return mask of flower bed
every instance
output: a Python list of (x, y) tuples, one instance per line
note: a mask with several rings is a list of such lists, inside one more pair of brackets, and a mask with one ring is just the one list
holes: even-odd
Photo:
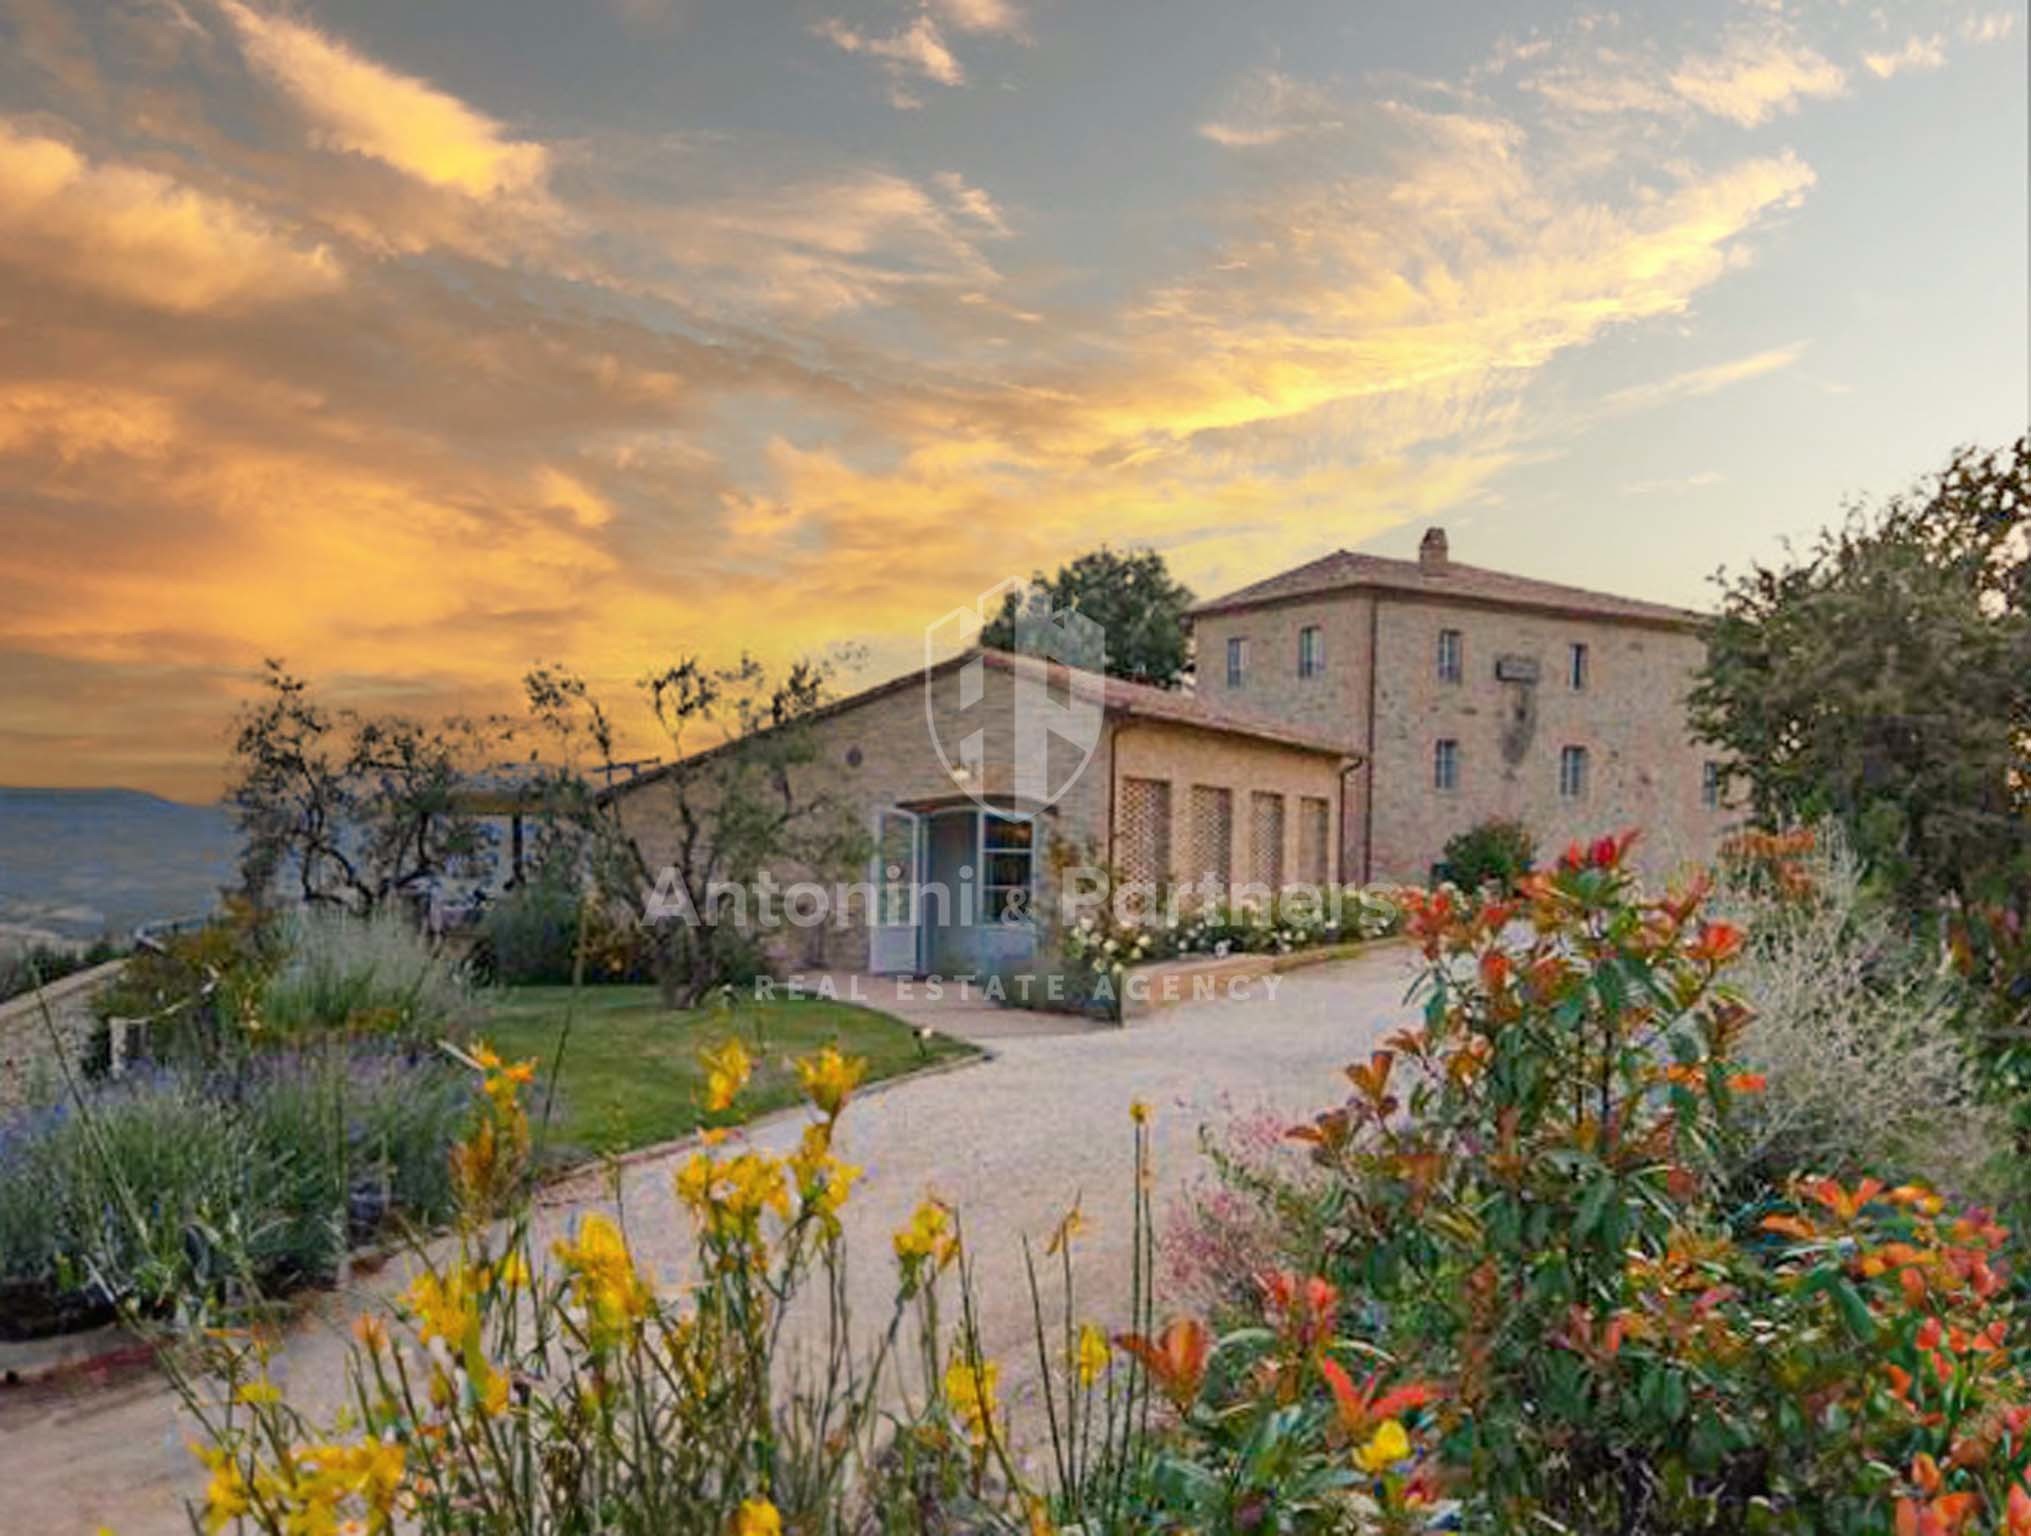
[(348, 1249), (400, 1219), (440, 1221), (451, 1208), (445, 1157), (469, 1118), (469, 1095), (449, 1064), (393, 1048), (365, 1046), (266, 1054), (231, 1073), (165, 1066), (86, 1088), (83, 1098), (16, 1114), (0, 1124), (0, 1339), (35, 1337), (103, 1322), (123, 1300), (147, 1315), (199, 1303), (203, 1298), (330, 1281)]
[(1100, 916), (1085, 916), (1065, 929), (1058, 945), (1067, 979), (1066, 991), (1074, 1006), (1120, 1018), (1128, 988), (1124, 977), (1134, 968), (1168, 961), (1196, 959), (1222, 960), (1245, 955), (1280, 956), (1394, 935), (1402, 930), (1409, 892), (1396, 887), (1348, 886), (1317, 891), (1299, 889), (1267, 905), (1212, 903), (1173, 915), (1123, 918), (1106, 908)]
[[(1089, 1219), (1076, 1202), (1033, 1256), (1029, 1280), (1040, 1388), (1027, 1434), (1017, 1429), (979, 1330), (961, 1214), (929, 1198), (893, 1238), (895, 1308), (856, 1334), (837, 1303), (855, 1169), (835, 1155), (835, 1132), (861, 1068), (833, 1050), (798, 1065), (810, 1117), (790, 1153), (718, 1138), (681, 1166), (673, 1192), (695, 1233), (695, 1285), (664, 1297), (645, 1279), (621, 1224), (593, 1213), (545, 1256), (530, 1239), (524, 1178), (529, 1136), (519, 1097), (533, 1070), (481, 1057), (483, 1118), (456, 1158), (461, 1241), (419, 1275), (390, 1317), (363, 1318), (353, 1367), (360, 1413), (322, 1431), (287, 1406), (258, 1339), (212, 1337), (215, 1383), (185, 1382), (205, 1426), (206, 1521), (277, 1532), (325, 1528), (694, 1530), (768, 1536), (791, 1530), (1377, 1533), (1543, 1530), (1945, 1536), (2031, 1533), (2031, 1380), (1999, 1223), (1918, 1185), (1800, 1175), (1740, 1205), (1717, 1178), (1737, 1099), (1762, 1087), (1733, 1061), (1749, 1012), (1725, 980), (1744, 934), (1704, 913), (1700, 888), (1646, 899), (1623, 870), (1627, 839), (1605, 839), (1524, 882), (1515, 901), (1471, 902), (1450, 891), (1404, 898), (1408, 930), (1428, 958), (1422, 1019), (1346, 1070), (1349, 1097), (1285, 1133), (1310, 1156), (1300, 1220), (1272, 1177), (1255, 1274), (1203, 1314), (1155, 1319), (1146, 1106), (1134, 1105), (1133, 1242), (1125, 1312), (1107, 1329), (1074, 1294), (1072, 1254)], [(777, 1325), (803, 1289), (820, 1292), (822, 1374), (791, 1379)], [(712, 1056), (714, 1101), (743, 1093), (752, 1063), (731, 1048)]]

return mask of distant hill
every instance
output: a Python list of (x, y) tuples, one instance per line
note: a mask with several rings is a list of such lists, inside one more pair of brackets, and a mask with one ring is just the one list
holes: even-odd
[(190, 806), (135, 790), (0, 788), (0, 939), (86, 939), (108, 932), (123, 936), (139, 924), (206, 912), (215, 905), (221, 887), (231, 882), (237, 841), (224, 806)]

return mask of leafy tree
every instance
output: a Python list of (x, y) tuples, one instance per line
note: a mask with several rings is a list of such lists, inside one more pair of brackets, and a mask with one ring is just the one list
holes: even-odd
[[(1184, 619), (1194, 594), (1171, 576), (1163, 556), (1150, 548), (1122, 553), (1104, 545), (1061, 567), (1054, 577), (1036, 572), (1029, 602), (1046, 611), (1077, 611), (1101, 626), (1106, 638), (1105, 672), (1129, 681), (1173, 687), (1188, 674), (1190, 663)], [(983, 631), (982, 644), (1007, 650), (1016, 650), (1018, 595), (1010, 592), (1000, 613)]]
[(1512, 890), (1518, 878), (1531, 871), (1535, 858), (1535, 840), (1526, 825), (1517, 819), (1489, 818), (1447, 840), (1443, 853), (1443, 874), (1464, 891), (1476, 893), (1491, 882), (1505, 892)]
[(482, 873), (493, 837), (484, 823), (461, 806), (457, 792), (485, 761), (493, 741), (489, 727), (456, 716), (433, 726), (401, 715), (367, 716), (320, 702), (305, 682), (271, 659), (266, 665), (264, 697), (241, 711), (236, 725), (228, 799), (243, 840), (240, 862), (242, 893), (259, 906), (284, 882), (308, 905), (339, 906), (363, 917), (399, 899), (421, 897), (439, 880)]
[(723, 982), (742, 980), (761, 964), (753, 932), (741, 919), (730, 892), (752, 890), (765, 870), (836, 879), (865, 860), (869, 850), (858, 816), (824, 766), (810, 725), (831, 698), (830, 666), (801, 661), (778, 676), (745, 655), (736, 665), (714, 668), (692, 657), (644, 677), (640, 685), (649, 709), (673, 747), (672, 762), (613, 794), (617, 734), (612, 719), (581, 678), (557, 668), (538, 668), (524, 679), (531, 716), (558, 748), (559, 766), (544, 771), (540, 793), (564, 825), (577, 830), (588, 875), (602, 898), (626, 911), (651, 936), (658, 983), (669, 1007), (693, 1007)]
[(1930, 913), (1943, 898), (1959, 905), (1998, 901), (2022, 913), (2031, 885), (2031, 563), (2027, 556), (2027, 500), (2031, 500), (2031, 438), (1992, 453), (1962, 449), (1939, 476), (1873, 510), (1859, 506), (1804, 553), (1729, 581), (1691, 704), (1696, 730), (1730, 754), (1729, 771), (1747, 785), (1756, 819), (1771, 825), (1834, 816), (1909, 913)]

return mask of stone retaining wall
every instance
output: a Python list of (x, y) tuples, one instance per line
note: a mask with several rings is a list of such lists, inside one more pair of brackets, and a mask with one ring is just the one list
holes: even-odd
[(49, 1028), (42, 1013), (45, 1008), (65, 1051), (73, 1062), (80, 1060), (89, 1045), (96, 1022), (91, 1004), (99, 991), (118, 977), (126, 962), (116, 959), (50, 983), (39, 994), (31, 993), (0, 1003), (0, 1113), (19, 1106), (42, 1084), (60, 1080)]

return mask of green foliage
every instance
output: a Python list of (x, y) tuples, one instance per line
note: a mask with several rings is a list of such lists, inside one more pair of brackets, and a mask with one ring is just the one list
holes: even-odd
[(1521, 820), (1490, 818), (1454, 836), (1444, 845), (1442, 875), (1465, 891), (1478, 892), (1492, 884), (1501, 895), (1513, 891), (1518, 880), (1533, 869), (1536, 855), (1535, 839)]
[(1729, 1146), (1739, 1182), (1777, 1182), (1802, 1167), (1843, 1178), (1891, 1173), (1920, 1178), (1957, 1197), (1990, 1203), (2011, 1193), (2013, 1166), (2005, 1114), (1980, 1093), (1980, 1054), (1955, 1021), (1967, 989), (1940, 965), (1936, 946), (1915, 938), (1880, 886), (1870, 884), (1837, 823), (1780, 834), (1743, 833), (1725, 847), (1717, 878), (1714, 908), (1749, 934), (1731, 979), (1756, 1014), (1741, 1041), (1741, 1064), (1764, 1077), (1767, 1087), (1740, 1107)]
[[(669, 741), (673, 761), (611, 796), (594, 787), (593, 774), (609, 785), (619, 772), (614, 722), (580, 677), (554, 668), (538, 668), (524, 679), (532, 727), (561, 766), (536, 775), (528, 793), (548, 814), (572, 861), (614, 913), (628, 913), (652, 950), (657, 978), (669, 1007), (695, 1007), (715, 989), (766, 974), (766, 959), (754, 932), (731, 918), (721, 897), (729, 889), (754, 890), (763, 873), (795, 868), (818, 880), (838, 878), (863, 865), (871, 850), (859, 810), (821, 759), (812, 724), (832, 699), (832, 664), (800, 660), (778, 675), (745, 654), (736, 664), (715, 667), (693, 657), (646, 676), (640, 685), (650, 713)], [(648, 840), (669, 863), (653, 867), (644, 851), (644, 831), (654, 826), (662, 835)]]
[[(1424, 1020), (1348, 1070), (1353, 1096), (1294, 1133), (1315, 1160), (1312, 1176), (1275, 1185), (1316, 1205), (1301, 1234), (1325, 1272), (1262, 1264), (1223, 1332), (1192, 1316), (1155, 1325), (1146, 1105), (1135, 1104), (1126, 1329), (1110, 1336), (1081, 1315), (1072, 1256), (1088, 1218), (1075, 1202), (1041, 1251), (1060, 1271), (1050, 1288), (1027, 1247), (1040, 1437), (1020, 1456), (998, 1361), (987, 1355), (958, 1213), (929, 1198), (893, 1237), (895, 1305), (864, 1334), (848, 1328), (842, 1210), (860, 1172), (837, 1157), (836, 1125), (863, 1066), (823, 1047), (795, 1065), (813, 1111), (799, 1139), (702, 1144), (677, 1170), (673, 1190), (694, 1231), (693, 1283), (661, 1295), (637, 1266), (625, 1223), (590, 1211), (544, 1261), (523, 1204), (503, 1223), (530, 1140), (519, 1096), (535, 1070), (482, 1056), (484, 1113), (454, 1159), (462, 1199), (459, 1250), (429, 1256), (389, 1321), (369, 1320), (352, 1367), (360, 1413), (322, 1432), (275, 1391), (258, 1349), (217, 1340), (218, 1386), (186, 1389), (211, 1475), (201, 1519), (278, 1532), (402, 1516), (419, 1531), (984, 1531), (1377, 1533), (1552, 1530), (1859, 1536), (2026, 1528), (2031, 1393), (1994, 1222), (1918, 1187), (1804, 1178), (1740, 1211), (1722, 1201), (1717, 1170), (1736, 1096), (1757, 1091), (1729, 1059), (1749, 1017), (1722, 979), (1745, 936), (1703, 915), (1701, 892), (1645, 900), (1624, 870), (1625, 840), (1605, 839), (1524, 882), (1518, 902), (1463, 903), (1453, 891), (1404, 897), (1427, 960)], [(714, 1101), (723, 1108), (749, 1084), (755, 1060), (736, 1038), (711, 1049)], [(797, 1373), (779, 1351), (779, 1318), (809, 1316), (821, 1371)]]
[(285, 956), (263, 987), (255, 1033), (290, 1043), (324, 1035), (382, 1035), (425, 1046), (445, 1036), (462, 1036), (475, 1010), (466, 974), (399, 913), (382, 911), (362, 919), (341, 910), (305, 909), (291, 914), (281, 927), (280, 940)]
[(573, 995), (568, 987), (526, 986), (489, 992), (485, 1038), (504, 1056), (537, 1061), (537, 1099), (549, 1096), (559, 1029), (568, 1012), (573, 1018), (571, 1037), (555, 1079), (556, 1097), (547, 1153), (562, 1162), (670, 1141), (703, 1126), (731, 1124), (735, 1117), (701, 1111), (705, 1076), (700, 1049), (731, 1033), (749, 1042), (760, 1061), (743, 1103), (745, 1113), (764, 1113), (796, 1102), (799, 1088), (783, 1057), (834, 1044), (867, 1062), (870, 1081), (903, 1074), (925, 1064), (972, 1055), (967, 1045), (943, 1034), (921, 1042), (901, 1021), (859, 1006), (818, 998), (743, 1002), (677, 1013), (664, 1008), (652, 987), (611, 985)]
[(234, 903), (226, 915), (195, 930), (177, 933), (137, 951), (116, 980), (94, 998), (92, 1007), (103, 1024), (87, 1071), (102, 1072), (109, 1064), (109, 1020), (124, 1020), (131, 1052), (162, 1062), (217, 1066), (244, 1053), (258, 1034), (262, 995), (280, 955), (274, 924), (243, 903)]
[(1892, 885), (1905, 911), (1928, 914), (1940, 899), (2001, 902), (2023, 913), (2031, 885), (2031, 568), (2024, 533), (2031, 506), (2031, 437), (1993, 454), (1962, 450), (1939, 477), (1871, 512), (1861, 509), (1778, 568), (1757, 567), (1725, 585), (1721, 610), (1710, 631), (1708, 660), (1690, 700), (1696, 729), (1729, 753), (1729, 770), (1746, 784), (1757, 820), (1773, 828), (1830, 817), (1839, 821), (1869, 868)]
[(566, 984), (572, 980), (578, 945), (582, 903), (580, 893), (565, 881), (539, 877), (518, 885), (487, 906), (480, 919), (474, 957), (475, 970), (486, 980), (499, 985)]
[[(1741, 929), (1701, 916), (1702, 892), (1647, 901), (1623, 871), (1624, 842), (1607, 838), (1523, 883), (1520, 902), (1463, 903), (1450, 892), (1415, 898), (1409, 926), (1430, 959), (1424, 1022), (1349, 1071), (1356, 1093), (1304, 1132), (1329, 1180), (1330, 1276), (1363, 1301), (1374, 1345), (1448, 1386), (1433, 1421), (1441, 1481), (1459, 1492), (1464, 1529), (1847, 1532), (1962, 1528), (1921, 1523), (1965, 1505), (1996, 1520), (2022, 1468), (2031, 1409), (1999, 1263), (2003, 1232), (1979, 1214), (1959, 1219), (1928, 1189), (1807, 1177), (1736, 1207), (1721, 1176), (1737, 1099), (1765, 1086), (1732, 1062), (1751, 1016), (1723, 978), (1745, 943)], [(1984, 1340), (1964, 1369), (1938, 1339)]]
[(364, 1241), (400, 1217), (434, 1223), (450, 1209), (446, 1154), (469, 1116), (469, 1100), (460, 1077), (439, 1062), (376, 1046), (267, 1055), (228, 1076), (191, 1066), (148, 1071), (87, 1089), (84, 1105), (69, 1101), (0, 1122), (0, 1337), (64, 1328), (106, 1313), (116, 1301), (149, 1316), (333, 1278), (348, 1245)]
[[(1157, 686), (1175, 686), (1189, 674), (1190, 658), (1185, 619), (1194, 595), (1171, 576), (1163, 556), (1150, 548), (1121, 553), (1104, 545), (1061, 567), (1054, 577), (1036, 573), (1027, 600), (1039, 617), (1073, 610), (1100, 625), (1105, 637), (1105, 671), (1110, 675)], [(1018, 650), (1018, 595), (1009, 593), (999, 614), (983, 628), (982, 644), (1009, 651)]]
[[(266, 917), (239, 903), (222, 918), (137, 952), (117, 980), (93, 1001), (101, 1021), (124, 1020), (131, 1054), (162, 1064), (228, 1068), (251, 1052), (334, 1037), (381, 1036), (420, 1046), (463, 1035), (474, 1014), (471, 992), (465, 973), (396, 911), (382, 910), (362, 918), (336, 907), (300, 909), (283, 918)], [(92, 1070), (106, 1066), (103, 1032)]]

